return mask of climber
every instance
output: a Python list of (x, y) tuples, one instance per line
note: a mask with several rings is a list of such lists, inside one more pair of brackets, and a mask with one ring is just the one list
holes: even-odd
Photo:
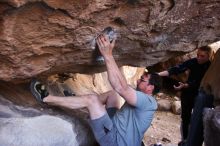
[[(40, 82), (35, 80), (31, 84), (31, 91), (34, 96), (38, 101), (42, 103), (46, 103), (50, 105), (62, 106), (71, 109), (87, 108), (89, 112), (90, 118), (90, 125), (92, 129), (96, 139), (101, 146), (140, 146), (145, 132), (150, 125), (153, 118), (154, 113), (157, 108), (157, 104), (155, 99), (152, 95), (158, 92), (160, 88), (161, 83), (160, 77), (155, 74), (149, 74), (144, 72), (140, 79), (137, 80), (137, 88), (136, 90), (130, 87), (127, 83), (125, 78), (120, 71), (113, 57), (112, 53), (115, 43), (114, 39), (111, 43), (106, 35), (100, 35), (96, 40), (100, 51), (103, 57), (106, 64), (108, 76), (111, 85), (114, 90), (105, 93), (100, 95), (96, 94), (92, 94), (79, 96), (71, 96), (63, 98), (61, 97), (50, 95)], [(117, 94), (121, 95), (125, 101), (124, 105), (120, 108), (119, 98)]]

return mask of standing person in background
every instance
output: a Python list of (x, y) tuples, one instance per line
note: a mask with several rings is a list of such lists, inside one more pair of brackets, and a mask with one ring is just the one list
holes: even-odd
[[(207, 74), (206, 74), (201, 82), (201, 83), (198, 95), (195, 100), (195, 104), (193, 110), (193, 111), (190, 122), (190, 127), (187, 139), (187, 143), (186, 146), (203, 146), (204, 136), (203, 116), (204, 109), (207, 108), (213, 108), (214, 106), (214, 102), (213, 104), (214, 98), (210, 91), (210, 93), (205, 92), (205, 88), (213, 92), (211, 86), (212, 83), (209, 82), (213, 82), (208, 79), (207, 78)], [(217, 62), (219, 62), (220, 61), (215, 58), (214, 57), (214, 52), (213, 52), (210, 58), (211, 62), (212, 60), (212, 64), (207, 72), (208, 73), (210, 74), (212, 68), (216, 67)], [(218, 79), (216, 75), (213, 75), (215, 76), (211, 78)], [(219, 48), (218, 51), (220, 51)]]
[(197, 57), (195, 58), (190, 59), (174, 67), (169, 68), (168, 70), (164, 71), (158, 73), (159, 76), (166, 76), (177, 75), (181, 73), (183, 73), (187, 70), (189, 71), (189, 75), (187, 81), (184, 83), (179, 81), (179, 85), (174, 85), (174, 89), (183, 91), (181, 93), (181, 109), (182, 107), (181, 114), (181, 120), (182, 118), (181, 125), (182, 140), (183, 141), (179, 142), (178, 146), (181, 146), (185, 144), (187, 139), (189, 126), (191, 117), (191, 113), (194, 106), (194, 101), (196, 96), (197, 96), (200, 83), (204, 75), (211, 63), (210, 58), (212, 55), (212, 49), (208, 46), (203, 46), (197, 49)]

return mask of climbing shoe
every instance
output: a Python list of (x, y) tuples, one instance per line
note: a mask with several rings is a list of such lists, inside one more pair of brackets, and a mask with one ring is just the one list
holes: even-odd
[(33, 79), (31, 82), (30, 86), (31, 92), (32, 94), (39, 103), (43, 103), (43, 99), (49, 95), (48, 91), (46, 89), (45, 85), (38, 81), (39, 80)]

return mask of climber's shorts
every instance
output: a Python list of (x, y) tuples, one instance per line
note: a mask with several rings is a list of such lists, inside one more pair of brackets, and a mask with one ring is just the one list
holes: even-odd
[(118, 109), (114, 107), (111, 107), (106, 109), (108, 114), (110, 118), (111, 120), (115, 114), (118, 110)]
[(107, 113), (101, 117), (97, 119), (93, 120), (90, 121), (90, 125), (92, 129), (96, 139), (100, 145), (101, 146), (117, 146), (116, 136), (116, 132), (117, 130), (112, 121)]

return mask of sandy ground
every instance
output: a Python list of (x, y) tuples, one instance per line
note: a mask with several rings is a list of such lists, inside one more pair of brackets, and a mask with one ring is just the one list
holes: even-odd
[(177, 146), (177, 144), (180, 140), (181, 139), (180, 130), (180, 115), (176, 115), (170, 112), (162, 112), (158, 111), (154, 116), (153, 122), (152, 123), (150, 127), (147, 131), (144, 136), (144, 140), (145, 146), (151, 146), (156, 143), (162, 143), (163, 146)]

